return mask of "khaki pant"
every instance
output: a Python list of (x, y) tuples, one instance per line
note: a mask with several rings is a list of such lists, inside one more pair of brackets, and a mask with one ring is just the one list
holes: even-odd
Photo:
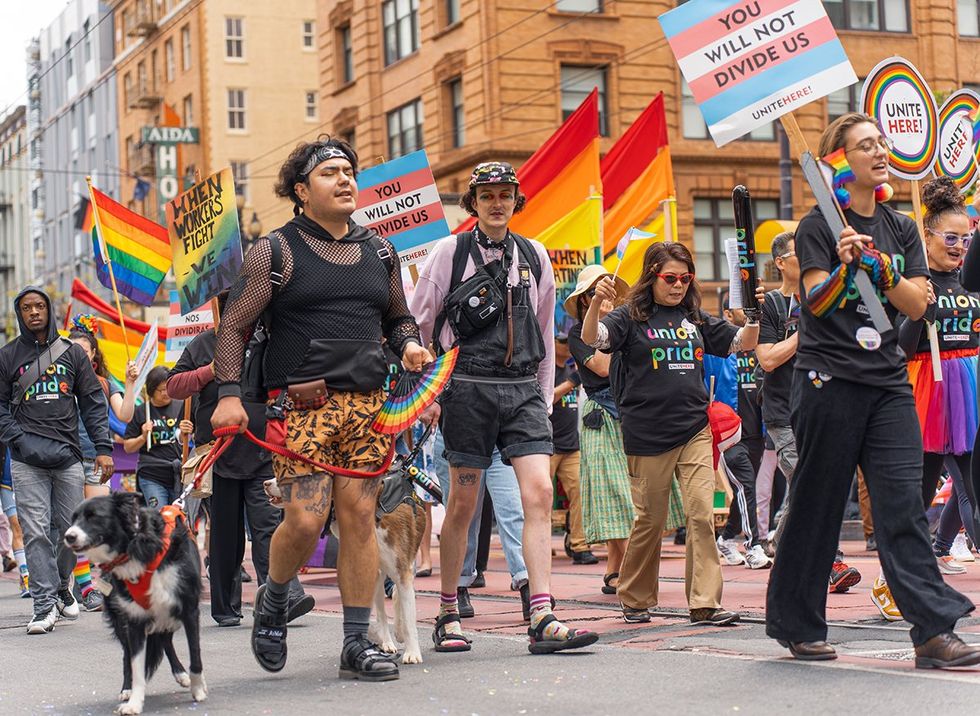
[(857, 471), (858, 483), (858, 494), (862, 525), (863, 532), (866, 539), (870, 537), (874, 532), (874, 528), (870, 498), (862, 470), (859, 467)]
[(715, 478), (712, 462), (711, 429), (707, 427), (686, 444), (658, 456), (628, 456), (632, 495), (637, 514), (620, 574), (618, 593), (622, 605), (635, 608), (650, 608), (658, 605), (658, 582), (662, 539), (667, 516), (671, 481), (676, 471), (683, 498), (687, 519), (685, 590), (690, 609), (720, 607), (723, 584), (722, 575), (714, 534), (713, 509)]
[(583, 552), (588, 550), (589, 546), (584, 537), (582, 507), (579, 486), (580, 452), (576, 451), (572, 453), (555, 454), (550, 457), (551, 478), (559, 480), (569, 500), (568, 510), (569, 514), (571, 549), (576, 552)]

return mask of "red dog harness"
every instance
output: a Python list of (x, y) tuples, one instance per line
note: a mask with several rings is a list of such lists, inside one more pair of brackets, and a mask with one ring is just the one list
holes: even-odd
[[(160, 514), (164, 521), (164, 529), (162, 537), (162, 546), (156, 554), (146, 565), (143, 572), (136, 581), (126, 581), (125, 584), (132, 600), (144, 609), (150, 609), (149, 589), (152, 578), (171, 545), (172, 535), (178, 521), (186, 520), (185, 514), (177, 507), (173, 505), (166, 505), (161, 509)], [(129, 555), (122, 554), (110, 563), (99, 565), (101, 570), (107, 574), (114, 568), (129, 561)]]

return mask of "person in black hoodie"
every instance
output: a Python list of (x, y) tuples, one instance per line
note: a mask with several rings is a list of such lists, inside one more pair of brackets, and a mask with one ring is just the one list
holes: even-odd
[(59, 539), (70, 524), (72, 512), (84, 498), (84, 477), (78, 431), (79, 414), (97, 450), (94, 469), (102, 476), (113, 472), (106, 400), (91, 364), (81, 347), (59, 338), (48, 295), (38, 288), (29, 285), (16, 296), (14, 304), (22, 334), (0, 349), (0, 440), (11, 448), (12, 476), (24, 538), (35, 615), (27, 627), (29, 635), (51, 632), (58, 618), (76, 619), (80, 610), (71, 590), (71, 577), (76, 557)]

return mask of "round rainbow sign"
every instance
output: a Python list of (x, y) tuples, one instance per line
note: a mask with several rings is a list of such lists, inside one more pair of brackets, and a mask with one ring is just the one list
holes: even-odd
[(938, 114), (936, 104), (930, 88), (916, 68), (903, 57), (891, 57), (879, 63), (868, 76), (862, 88), (861, 106), (864, 112), (876, 118), (883, 135), (892, 140), (894, 146), (888, 155), (891, 172), (902, 178), (913, 180), (921, 179), (932, 172), (938, 149)]
[(967, 115), (980, 107), (980, 96), (974, 91), (967, 89), (960, 89), (950, 95), (939, 110), (938, 119), (938, 151), (935, 164), (936, 176), (949, 176), (964, 193), (978, 178), (978, 167), (977, 148), (973, 147), (972, 127)]

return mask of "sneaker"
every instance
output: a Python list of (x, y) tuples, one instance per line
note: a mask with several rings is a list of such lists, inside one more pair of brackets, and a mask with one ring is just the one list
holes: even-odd
[(955, 560), (951, 555), (947, 554), (943, 555), (937, 555), (937, 562), (940, 572), (945, 575), (957, 575), (966, 573), (966, 568)]
[(891, 594), (890, 589), (885, 581), (882, 577), (877, 577), (874, 582), (872, 589), (872, 600), (884, 619), (888, 621), (901, 621), (903, 617)]
[(623, 618), (626, 623), (647, 623), (651, 621), (651, 615), (647, 609), (643, 608), (636, 608), (623, 605), (622, 608), (622, 614)]
[(724, 559), (726, 564), (730, 566), (737, 566), (745, 563), (745, 559), (739, 550), (735, 540), (726, 540), (720, 535), (716, 543), (720, 556)]
[(761, 540), (760, 545), (764, 553), (772, 560), (775, 556), (775, 548), (774, 544), (769, 538)]
[(31, 621), (27, 626), (27, 633), (34, 635), (52, 632), (58, 619), (58, 609), (53, 605), (47, 612), (35, 613)]
[(81, 604), (85, 611), (90, 612), (102, 611), (104, 604), (104, 598), (101, 592), (97, 589), (91, 589), (81, 600)]
[(769, 569), (772, 565), (772, 559), (766, 554), (761, 545), (757, 544), (745, 553), (745, 563), (748, 568), (753, 570), (764, 569)]
[(739, 620), (739, 615), (735, 613), (719, 608), (699, 608), (690, 610), (690, 620), (692, 625), (708, 625), (721, 626), (733, 624)]
[[(474, 579), (470, 585), (470, 588), (486, 588), (486, 582), (485, 577), (483, 571), (477, 570), (477, 573)], [(419, 576), (418, 574), (415, 576)]]
[(877, 551), (877, 546), (875, 534), (873, 533), (866, 538), (866, 551), (874, 552)]
[(859, 583), (861, 579), (861, 574), (856, 568), (850, 567), (838, 558), (833, 564), (829, 579), (829, 592), (834, 593), (845, 593), (853, 586)]
[(80, 613), (79, 605), (72, 592), (70, 584), (69, 587), (58, 591), (56, 603), (57, 610), (62, 618), (69, 620), (73, 620), (77, 619)]
[(963, 533), (959, 533), (955, 538), (950, 551), (950, 555), (958, 562), (975, 562), (975, 556), (968, 546), (966, 537)]

